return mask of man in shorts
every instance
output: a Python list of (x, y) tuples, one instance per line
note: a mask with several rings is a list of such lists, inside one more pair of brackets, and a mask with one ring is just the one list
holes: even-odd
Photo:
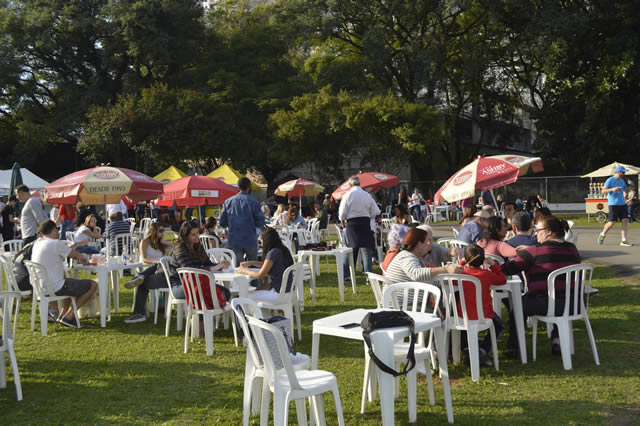
[(625, 179), (625, 173), (627, 170), (624, 166), (618, 165), (613, 176), (608, 178), (603, 186), (602, 193), (607, 194), (609, 213), (609, 221), (604, 227), (598, 238), (598, 244), (602, 245), (605, 239), (606, 234), (614, 225), (617, 220), (621, 221), (622, 225), (620, 246), (628, 247), (633, 245), (626, 238), (628, 223), (628, 219), (627, 210), (624, 192), (627, 187)]
[[(68, 256), (78, 260), (86, 265), (88, 261), (85, 256), (75, 250), (76, 244), (69, 246), (65, 240), (59, 240), (59, 231), (54, 221), (48, 220), (40, 224), (38, 231), (38, 240), (34, 243), (31, 260), (44, 266), (47, 271), (50, 286), (57, 296), (75, 296), (77, 308), (80, 309), (93, 295), (97, 288), (97, 284), (94, 280), (65, 278), (64, 263)], [(57, 319), (60, 324), (74, 328), (78, 328), (69, 299), (65, 299), (62, 310)]]

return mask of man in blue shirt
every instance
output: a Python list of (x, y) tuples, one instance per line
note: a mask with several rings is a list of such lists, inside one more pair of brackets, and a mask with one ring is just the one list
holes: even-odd
[(515, 234), (515, 236), (505, 242), (515, 248), (522, 245), (531, 246), (537, 244), (537, 238), (531, 235), (531, 219), (528, 213), (523, 211), (519, 211), (514, 213), (511, 220), (512, 229)]
[(238, 186), (240, 193), (228, 199), (224, 203), (223, 210), (220, 217), (219, 224), (223, 227), (228, 227), (228, 238), (227, 247), (233, 250), (236, 256), (236, 267), (244, 260), (244, 254), (249, 262), (257, 260), (257, 234), (256, 229), (260, 229), (264, 226), (265, 220), (258, 201), (249, 194), (251, 187), (251, 182), (247, 177), (243, 177), (238, 180)]
[(620, 246), (630, 247), (632, 244), (628, 242), (626, 236), (628, 225), (628, 221), (625, 197), (624, 192), (627, 186), (624, 178), (627, 170), (624, 166), (618, 165), (615, 170), (615, 174), (607, 179), (602, 190), (603, 195), (607, 193), (609, 213), (609, 221), (605, 225), (602, 232), (598, 238), (598, 242), (601, 246), (605, 239), (606, 234), (614, 225), (617, 220), (620, 220), (622, 224), (621, 239)]

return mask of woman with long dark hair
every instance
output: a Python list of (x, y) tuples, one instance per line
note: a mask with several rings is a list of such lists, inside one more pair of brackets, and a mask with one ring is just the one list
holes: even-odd
[(398, 205), (404, 205), (404, 207), (408, 209), (408, 204), (409, 200), (408, 193), (406, 187), (401, 187), (401, 188), (398, 195)]
[[(250, 295), (252, 299), (270, 302), (277, 300), (281, 289), (283, 274), (286, 268), (293, 265), (294, 261), (288, 248), (284, 246), (276, 230), (265, 226), (259, 234), (259, 242), (263, 251), (263, 260), (242, 262), (239, 268), (236, 269), (236, 273), (244, 274), (254, 279), (263, 280), (268, 276), (268, 282), (264, 282), (262, 286)], [(289, 275), (286, 291), (290, 291), (293, 281), (293, 276)], [(250, 269), (252, 267), (260, 270)]]
[(395, 206), (394, 217), (394, 224), (407, 225), (411, 224), (413, 221), (411, 215), (410, 216), (407, 209), (403, 204), (399, 204)]
[(482, 238), (475, 243), (480, 247), (483, 248), (485, 253), (501, 256), (506, 259), (514, 257), (517, 255), (517, 251), (527, 247), (525, 246), (515, 248), (503, 241), (507, 232), (507, 227), (503, 218), (498, 216), (492, 216), (484, 220), (486, 227)]

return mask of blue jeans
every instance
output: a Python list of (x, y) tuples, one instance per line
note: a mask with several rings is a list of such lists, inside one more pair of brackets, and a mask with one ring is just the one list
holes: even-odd
[(633, 211), (633, 205), (627, 205), (628, 219), (629, 223), (630, 223), (634, 222)]
[(257, 244), (256, 246), (245, 248), (230, 248), (235, 253), (236, 259), (236, 266), (237, 268), (244, 259), (245, 253), (248, 261), (253, 261), (258, 260), (257, 254), (258, 252)]
[(87, 254), (99, 254), (100, 250), (96, 247), (87, 245), (88, 246), (81, 246), (76, 248), (76, 251), (80, 253)]
[(61, 226), (59, 234), (59, 239), (61, 240), (65, 240), (66, 238), (66, 232), (73, 232), (75, 228), (74, 224), (72, 220), (63, 220), (61, 224)]
[[(370, 248), (360, 248), (360, 254), (363, 261), (363, 266), (364, 272), (372, 272), (372, 258), (374, 254), (374, 250)], [(348, 258), (345, 258), (345, 262), (343, 267), (344, 271), (344, 276), (347, 280), (350, 276)], [(353, 253), (354, 258), (354, 262), (357, 262), (357, 253)]]

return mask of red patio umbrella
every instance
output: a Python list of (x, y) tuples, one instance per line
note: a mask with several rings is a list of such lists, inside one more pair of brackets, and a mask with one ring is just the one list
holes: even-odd
[(126, 196), (135, 202), (153, 199), (157, 197), (162, 193), (163, 185), (159, 182), (144, 174), (130, 169), (107, 166), (100, 166), (71, 173), (53, 182), (45, 187), (45, 193), (46, 201), (50, 204), (71, 204), (80, 200), (87, 205), (119, 203), (122, 197)]
[(199, 206), (208, 205), (212, 206), (221, 204), (228, 198), (240, 192), (236, 187), (227, 184), (220, 179), (216, 179), (206, 176), (188, 176), (176, 180), (164, 186), (164, 192), (155, 204), (167, 207), (172, 206), (175, 200), (177, 206)]
[[(365, 173), (359, 173), (355, 176), (358, 176), (361, 184), (361, 188), (369, 192), (373, 192), (381, 188), (389, 188), (399, 184), (399, 180), (397, 176), (379, 172), (369, 172)], [(339, 200), (352, 188), (347, 180), (337, 188), (332, 194), (332, 199)]]

